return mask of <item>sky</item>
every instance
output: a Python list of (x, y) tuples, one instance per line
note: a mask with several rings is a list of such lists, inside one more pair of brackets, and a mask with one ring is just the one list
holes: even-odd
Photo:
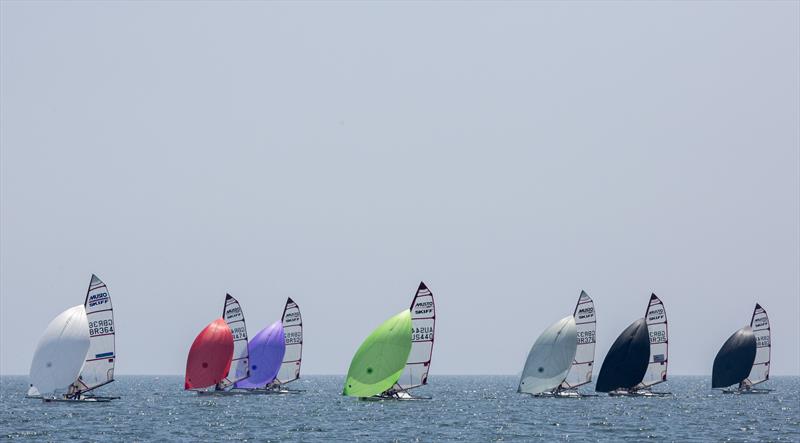
[(359, 343), (382, 322), (408, 306), (420, 280), (435, 294), (438, 316), (431, 374), (516, 374), (540, 331), (571, 313), (582, 288), (595, 299), (597, 316), (597, 368), (617, 335), (645, 312), (651, 291), (664, 301), (669, 320), (670, 374), (709, 374), (717, 350), (734, 331), (748, 324), (756, 301), (770, 313), (773, 340), (772, 375), (800, 375), (800, 2), (619, 2), (399, 3), (45, 2), (0, 2), (0, 374), (26, 374), (39, 336), (58, 312), (82, 303), (92, 272), (108, 283), (115, 309), (117, 374), (182, 374), (195, 334), (221, 314), (226, 291), (241, 301), (251, 335), (279, 318), (288, 295), (301, 306), (305, 329), (303, 374), (344, 374)]

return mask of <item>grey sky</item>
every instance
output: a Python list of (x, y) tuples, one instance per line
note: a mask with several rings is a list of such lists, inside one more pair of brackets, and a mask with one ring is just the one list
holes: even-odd
[(756, 300), (768, 310), (773, 328), (773, 374), (799, 374), (800, 248), (800, 4), (796, 2), (620, 3), (306, 3), (2, 2), (2, 170), (0, 252), (0, 373), (27, 373), (38, 335), (58, 312), (82, 302), (92, 271), (109, 284), (116, 310), (118, 373), (181, 373), (194, 335), (220, 314), (226, 290), (242, 301), (251, 335), (279, 317), (286, 295), (300, 303), (305, 323), (304, 373), (345, 373), (357, 345), (376, 325), (407, 306), (420, 279), (435, 293), (439, 315), (432, 374), (518, 373), (531, 343), (547, 325), (571, 313), (581, 288), (595, 299), (598, 315), (598, 363), (620, 331), (643, 314), (651, 290), (664, 300), (670, 321), (671, 365), (673, 374), (708, 374), (717, 350), (732, 332), (748, 323)]

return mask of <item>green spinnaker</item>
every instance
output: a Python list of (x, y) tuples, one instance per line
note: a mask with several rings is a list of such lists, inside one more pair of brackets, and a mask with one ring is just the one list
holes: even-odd
[(394, 385), (402, 374), (411, 350), (412, 323), (410, 310), (405, 309), (382, 324), (369, 335), (358, 349), (352, 360), (344, 386), (343, 395), (359, 397), (369, 397), (383, 393)]

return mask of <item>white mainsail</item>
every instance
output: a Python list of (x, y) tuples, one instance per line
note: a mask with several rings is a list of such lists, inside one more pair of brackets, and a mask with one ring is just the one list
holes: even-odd
[(92, 275), (84, 305), (88, 321), (90, 341), (90, 345), (83, 368), (78, 378), (74, 383), (72, 388), (73, 392), (85, 392), (113, 381), (115, 361), (115, 335), (113, 309), (109, 291), (104, 283), (97, 276)]
[(39, 341), (33, 357), (30, 369), (31, 386), (36, 388), (28, 391), (33, 394), (37, 392), (44, 396), (52, 396), (66, 392), (68, 388), (76, 379), (80, 373), (90, 345), (89, 328), (85, 309), (83, 305), (79, 305), (64, 311), (49, 323)]
[(592, 376), (596, 339), (596, 315), (593, 300), (582, 290), (574, 311), (573, 318), (575, 318), (577, 347), (574, 360), (565, 379), (561, 384), (560, 389), (573, 389), (591, 382)]
[(741, 383), (742, 387), (755, 385), (768, 380), (769, 374), (771, 343), (770, 324), (766, 311), (757, 303), (751, 319), (751, 327), (756, 340), (756, 355), (750, 372), (747, 378)]
[(286, 348), (283, 360), (276, 379), (279, 383), (284, 384), (295, 380), (299, 378), (302, 359), (303, 336), (302, 319), (298, 305), (290, 298), (288, 297), (282, 318), (282, 323), (284, 331), (284, 339)]
[(248, 346), (248, 338), (244, 314), (239, 302), (229, 294), (226, 294), (225, 305), (223, 311), (223, 318), (228, 325), (232, 333), (233, 337), (234, 349), (230, 369), (227, 376), (220, 383), (220, 387), (226, 387), (246, 378), (250, 375)]
[(412, 323), (412, 344), (405, 368), (396, 384), (400, 390), (408, 390), (426, 384), (431, 362), (435, 328), (435, 305), (433, 295), (425, 284), (421, 282), (410, 307)]
[(636, 388), (645, 388), (663, 382), (667, 380), (668, 355), (668, 329), (666, 312), (662, 301), (654, 294), (652, 294), (649, 303), (645, 318), (648, 330), (650, 343), (650, 356), (647, 370), (641, 382)]
[(556, 322), (547, 328), (539, 337), (533, 345), (528, 355), (521, 377), (518, 392), (536, 394), (552, 391), (559, 387), (564, 380), (575, 358), (577, 347), (576, 320), (574, 316), (568, 316)]

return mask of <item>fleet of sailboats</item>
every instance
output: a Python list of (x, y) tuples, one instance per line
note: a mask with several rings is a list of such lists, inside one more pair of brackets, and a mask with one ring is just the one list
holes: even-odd
[[(769, 374), (771, 343), (770, 323), (766, 312), (757, 302), (752, 315), (750, 325), (742, 328), (735, 332), (723, 345), (714, 360), (712, 374), (712, 389), (721, 389), (727, 393), (763, 393), (770, 392), (770, 389), (756, 388), (755, 386), (768, 380)], [(733, 385), (738, 385), (733, 389), (726, 389)]]
[[(286, 300), (281, 319), (263, 328), (249, 340), (242, 306), (236, 298), (226, 293), (222, 316), (208, 324), (196, 337), (187, 356), (184, 389), (207, 395), (302, 392), (286, 389), (286, 385), (300, 378), (303, 342), (303, 324), (299, 306), (291, 297)], [(38, 342), (30, 367), (30, 385), (26, 396), (52, 402), (106, 402), (120, 397), (96, 395), (95, 390), (114, 381), (114, 369), (116, 356), (113, 306), (108, 288), (97, 276), (92, 275), (84, 303), (65, 310), (50, 322)], [(400, 400), (427, 399), (411, 395), (410, 390), (427, 384), (435, 335), (436, 308), (433, 295), (424, 282), (420, 282), (410, 306), (382, 323), (364, 341), (353, 356), (344, 384), (343, 395), (373, 400), (395, 399)], [(548, 326), (538, 337), (529, 351), (518, 385), (518, 392), (538, 397), (578, 398), (592, 394), (580, 393), (578, 388), (592, 382), (596, 339), (596, 315), (594, 300), (582, 290), (572, 314)], [(619, 335), (607, 353), (598, 375), (594, 390), (614, 396), (663, 396), (672, 394), (652, 391), (652, 387), (667, 380), (669, 342), (667, 316), (663, 301), (652, 293), (644, 317), (636, 320)], [(732, 334), (718, 352), (713, 365), (712, 388), (728, 393), (767, 393), (772, 390), (755, 387), (769, 379), (771, 340), (769, 319), (762, 305), (756, 304), (749, 324)]]

